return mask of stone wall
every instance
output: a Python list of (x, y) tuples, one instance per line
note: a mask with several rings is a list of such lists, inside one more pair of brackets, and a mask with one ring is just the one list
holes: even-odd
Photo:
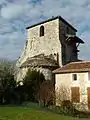
[(39, 71), (44, 75), (46, 80), (52, 80), (52, 70), (51, 70), (47, 68), (38, 67), (30, 68), (29, 67), (27, 68), (28, 67), (19, 69), (17, 76), (16, 80), (17, 78), (17, 82), (20, 81), (22, 81), (24, 78), (28, 70), (29, 69)]
[(41, 72), (45, 77), (46, 80), (52, 80), (52, 71), (49, 69), (40, 67), (38, 68), (39, 67), (35, 68), (36, 70)]
[[(58, 52), (60, 56), (62, 54), (60, 54), (61, 52), (61, 47), (59, 39), (59, 20), (57, 19), (49, 22), (47, 22), (45, 23), (31, 28), (27, 30), (27, 45), (26, 50), (24, 49), (25, 50), (21, 53), (23, 53), (19, 59), (18, 62), (19, 60), (19, 64), (22, 64), (28, 57), (32, 57), (39, 54), (43, 54), (48, 55), (53, 54), (53, 57), (54, 55), (56, 60), (57, 58), (56, 56)], [(40, 26), (43, 25), (44, 27), (45, 32), (44, 36), (40, 37)], [(60, 66), (62, 64), (61, 61), (61, 59), (59, 61)], [(58, 57), (60, 58), (62, 57)]]
[[(48, 22), (46, 22), (42, 24), (32, 27), (29, 29), (27, 29), (27, 38), (24, 48), (20, 57), (17, 61), (16, 66), (19, 68), (26, 60), (28, 58), (34, 57), (35, 55), (44, 54), (45, 56), (50, 55), (52, 55), (54, 58), (59, 64), (59, 66), (63, 66), (61, 65), (67, 61), (66, 59), (68, 59), (62, 56), (65, 55), (65, 53), (69, 60), (70, 53), (69, 49), (65, 50), (64, 51), (63, 47), (61, 43), (64, 41), (65, 43), (65, 35), (67, 31), (67, 26), (68, 28), (70, 33), (75, 34), (75, 31), (69, 27), (65, 23), (61, 21), (57, 18), (57, 19), (52, 20)], [(44, 26), (44, 36), (41, 36), (40, 38), (40, 26), (44, 25), (42, 26)], [(71, 48), (70, 50), (72, 50)]]
[[(57, 55), (58, 53), (59, 64), (61, 67), (63, 62), (62, 59), (63, 61), (62, 55), (63, 47), (61, 45), (62, 42), (65, 42), (65, 36), (67, 33), (76, 35), (75, 29), (74, 31), (72, 28), (62, 21), (58, 20), (60, 19), (56, 19), (51, 21), (50, 21), (33, 27), (29, 29), (27, 29), (27, 38), (24, 48), (20, 57), (17, 62), (17, 63), (22, 64), (28, 57), (32, 57), (39, 54), (43, 54), (48, 55), (52, 54), (55, 58), (57, 61)], [(40, 26), (44, 25), (42, 26), (44, 26), (44, 36), (41, 36), (40, 38)], [(72, 51), (68, 51), (69, 49), (68, 49), (64, 52), (68, 52), (66, 53), (67, 59), (71, 59), (67, 56), (70, 56), (70, 52)], [(69, 45), (70, 50), (72, 50), (71, 46), (70, 47)]]
[(21, 70), (19, 67), (15, 76), (15, 79), (18, 81), (16, 82), (23, 81), (24, 78), (28, 70), (28, 68), (22, 68)]

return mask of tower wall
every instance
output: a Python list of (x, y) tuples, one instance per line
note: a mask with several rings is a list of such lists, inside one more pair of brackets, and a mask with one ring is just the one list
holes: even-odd
[(69, 26), (67, 24), (60, 20), (59, 25), (59, 37), (61, 44), (61, 57), (62, 63), (63, 65), (67, 63), (68, 61), (72, 61), (77, 59), (77, 53), (76, 56), (74, 56), (73, 51), (74, 47), (76, 46), (76, 42), (72, 42), (74, 43), (69, 45), (67, 44), (66, 43), (67, 35), (76, 35), (76, 31)]
[[(29, 58), (39, 54), (50, 55), (51, 53), (57, 62), (58, 55), (59, 57), (59, 65), (62, 65), (61, 56), (61, 46), (59, 38), (59, 19), (55, 19), (55, 20), (50, 21), (43, 24), (38, 25), (29, 29), (27, 29), (27, 44), (26, 49), (24, 49), (23, 53), (20, 59), (18, 60), (20, 61), (19, 64), (22, 64), (29, 56)], [(41, 36), (40, 38), (40, 26), (44, 25), (42, 26), (44, 26), (44, 36)]]
[[(21, 55), (16, 64), (16, 65), (18, 69), (27, 59), (28, 58), (33, 57), (40, 54), (45, 54), (43, 55), (48, 56), (52, 55), (53, 58), (58, 62), (59, 66), (61, 66), (65, 64), (69, 61), (72, 60), (73, 56), (72, 52), (73, 46), (71, 45), (66, 45), (65, 40), (66, 40), (66, 36), (67, 34), (71, 34), (75, 35), (76, 33), (77, 32), (73, 29), (67, 24), (63, 21), (57, 18), (58, 19), (56, 19), (39, 24), (32, 27), (28, 29), (27, 30), (27, 39), (23, 50)], [(25, 75), (27, 68), (24, 68), (24, 70), (20, 69), (19, 69), (18, 76), (18, 80), (20, 80), (20, 76)], [(40, 27), (43, 26), (44, 28), (44, 35), (42, 36), (40, 36)], [(76, 46), (76, 43), (75, 44)]]
[[(65, 41), (66, 39), (66, 35), (69, 34), (76, 35), (76, 31), (69, 26), (64, 22), (62, 20), (56, 19), (54, 20), (53, 20), (46, 22), (42, 24), (37, 25), (28, 29), (27, 30), (27, 40), (21, 55), (17, 62), (17, 65), (21, 65), (22, 63), (26, 61), (26, 59), (34, 56), (40, 54), (48, 55), (52, 54), (54, 58), (59, 64), (59, 66), (61, 66), (69, 61), (73, 61), (71, 60), (78, 57), (77, 56), (73, 56), (72, 49), (73, 51), (73, 46), (71, 45), (66, 45)], [(43, 24), (44, 28), (44, 36), (41, 36), (40, 38), (40, 28)], [(74, 46), (77, 44), (75, 43), (74, 43), (75, 45)]]

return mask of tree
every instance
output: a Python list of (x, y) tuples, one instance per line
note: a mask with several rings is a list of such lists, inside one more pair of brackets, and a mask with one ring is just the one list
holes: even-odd
[(23, 81), (24, 87), (25, 96), (27, 97), (27, 100), (36, 101), (37, 101), (36, 98), (37, 91), (38, 91), (42, 82), (45, 81), (45, 78), (43, 74), (41, 73), (40, 72), (40, 71), (33, 70), (32, 72), (30, 69), (27, 71), (27, 73)]
[(49, 106), (50, 104), (54, 104), (55, 102), (55, 91), (52, 81), (47, 81), (49, 80), (45, 81), (40, 85), (40, 88), (37, 95), (39, 103), (40, 104), (44, 106), (45, 107)]
[(6, 103), (10, 103), (13, 98), (12, 97), (13, 93), (14, 95), (14, 89), (16, 85), (16, 83), (14, 79), (14, 75), (12, 74), (13, 72), (12, 73), (13, 70), (10, 63), (6, 62), (4, 62), (2, 63), (1, 61), (0, 66), (0, 103), (2, 104)]

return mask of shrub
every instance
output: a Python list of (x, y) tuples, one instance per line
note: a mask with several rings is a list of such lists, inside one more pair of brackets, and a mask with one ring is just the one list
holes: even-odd
[(46, 80), (48, 81), (44, 81), (40, 86), (40, 88), (37, 95), (38, 96), (38, 100), (41, 106), (42, 104), (43, 106), (44, 107), (48, 107), (49, 105), (53, 105), (55, 101), (55, 92), (54, 87), (52, 83), (52, 81)]
[(39, 91), (41, 83), (46, 80), (45, 79), (45, 78), (43, 74), (41, 73), (40, 72), (40, 71), (33, 70), (32, 72), (30, 69), (29, 69), (23, 81), (24, 91), (26, 98), (26, 100), (35, 101), (33, 102), (37, 101), (36, 96), (38, 91)]
[(14, 92), (16, 85), (16, 81), (14, 80), (14, 76), (11, 71), (10, 67), (6, 65), (7, 66), (2, 66), (0, 69), (0, 104), (4, 104), (11, 103), (13, 100)]
[(66, 100), (62, 102), (61, 106), (49, 106), (48, 109), (53, 112), (61, 115), (74, 116), (74, 117), (79, 116), (79, 111), (75, 109), (73, 105), (69, 100)]
[(67, 115), (73, 115), (73, 116), (77, 114), (77, 111), (74, 107), (72, 103), (73, 102), (71, 102), (68, 100), (64, 100), (63, 102), (62, 100), (61, 108), (63, 109), (63, 113)]

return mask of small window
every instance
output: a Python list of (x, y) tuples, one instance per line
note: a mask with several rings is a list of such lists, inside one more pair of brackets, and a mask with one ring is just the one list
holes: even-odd
[(43, 36), (44, 36), (44, 26), (41, 26), (40, 29), (40, 37)]
[(73, 74), (72, 76), (74, 81), (78, 80), (77, 79), (77, 74)]

